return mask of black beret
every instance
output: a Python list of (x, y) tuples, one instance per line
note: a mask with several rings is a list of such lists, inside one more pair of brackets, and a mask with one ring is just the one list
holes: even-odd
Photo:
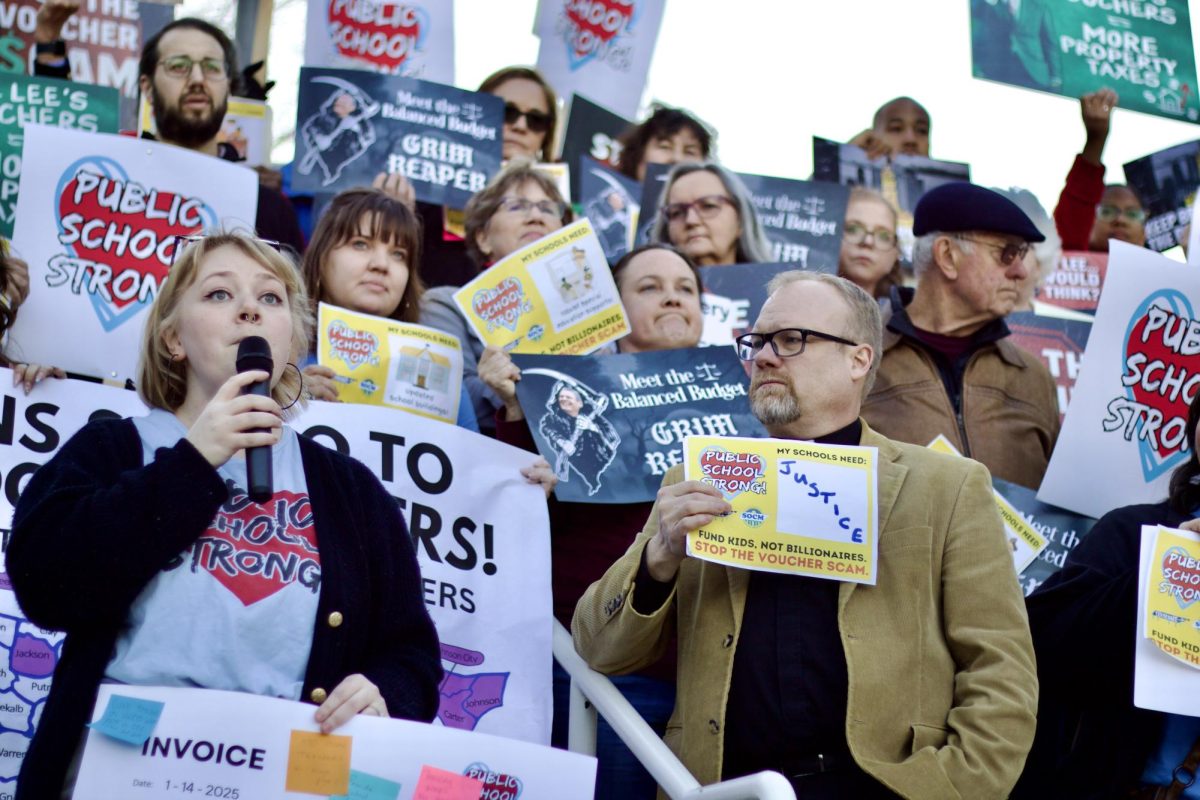
[(957, 232), (974, 231), (998, 233), (1019, 236), (1027, 242), (1043, 242), (1045, 237), (1023, 211), (1013, 202), (997, 192), (966, 182), (954, 182), (939, 186), (925, 193), (918, 203), (914, 213), (913, 235), (920, 236), (933, 232)]

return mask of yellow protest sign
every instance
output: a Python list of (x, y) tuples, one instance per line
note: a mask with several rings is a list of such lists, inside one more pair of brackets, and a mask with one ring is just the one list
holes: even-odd
[(513, 352), (561, 355), (587, 354), (628, 333), (629, 325), (599, 240), (585, 218), (545, 236), (486, 269), (453, 295), (456, 304), (481, 340)]
[(339, 400), (346, 402), (391, 406), (447, 422), (456, 422), (462, 382), (462, 346), (455, 336), (435, 329), (356, 312), (321, 302), (318, 312), (318, 363), (331, 368), (337, 376)]
[(1189, 531), (1175, 530), (1159, 526), (1156, 530), (1149, 563), (1142, 584), (1145, 595), (1144, 635), (1163, 651), (1177, 660), (1194, 668), (1200, 668), (1200, 606), (1195, 605), (1200, 599), (1200, 535)]
[[(1018, 510), (998, 491), (993, 489), (994, 499), (1005, 527), (1005, 532), (1013, 554), (1015, 569), (1019, 575), (1050, 543), (1023, 518)], [(954, 446), (944, 435), (939, 434), (927, 447), (938, 452), (961, 457), (961, 453)]]
[(749, 569), (811, 576), (868, 584), (876, 583), (878, 539), (877, 478), (877, 450), (869, 447), (823, 445), (793, 440), (689, 436), (685, 441), (685, 476), (715, 486), (733, 507), (733, 512), (687, 535), (688, 553), (703, 560)]

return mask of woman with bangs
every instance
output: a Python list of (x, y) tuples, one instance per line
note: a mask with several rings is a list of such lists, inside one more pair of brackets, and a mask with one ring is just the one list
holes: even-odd
[[(436, 710), (441, 668), (437, 636), (423, 602), (417, 561), (396, 503), (366, 466), (297, 434), (282, 422), (301, 394), (301, 375), (290, 362), (307, 351), (313, 318), (296, 265), (261, 241), (238, 234), (217, 234), (197, 241), (181, 253), (149, 313), (143, 343), (137, 390), (151, 412), (137, 419), (101, 419), (84, 426), (30, 480), (16, 507), (6, 566), (20, 605), (35, 624), (67, 635), (40, 725), (23, 762), (17, 798), (69, 796), (100, 683), (211, 688), (312, 702), (322, 731), (329, 732), (360, 713), (430, 721)], [(270, 446), (274, 479), (273, 496), (261, 504), (248, 498), (245, 448)], [(235, 365), (241, 341), (253, 336), (268, 341), (272, 368), (237, 373)], [(266, 541), (254, 542), (230, 533), (248, 514), (287, 520)], [(296, 568), (269, 578), (241, 567), (270, 557), (293, 561)], [(270, 395), (242, 394), (244, 387), (266, 381)]]

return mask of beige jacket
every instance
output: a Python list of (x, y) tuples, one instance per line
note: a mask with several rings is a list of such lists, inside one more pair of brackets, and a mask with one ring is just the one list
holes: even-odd
[(1006, 339), (985, 346), (970, 357), (963, 376), (960, 418), (955, 412), (933, 359), (922, 347), (890, 330), (884, 329), (884, 353), (875, 383), (863, 406), (862, 415), (877, 431), (893, 439), (924, 446), (943, 433), (960, 452), (983, 463), (993, 476), (1034, 489), (1040, 486), (1061, 425), (1056, 386), (1046, 367), (1037, 358)]
[[(878, 448), (879, 578), (876, 587), (843, 583), (839, 590), (838, 620), (849, 678), (846, 736), (853, 757), (864, 770), (902, 796), (924, 800), (1005, 798), (1020, 774), (1034, 733), (1038, 683), (1024, 604), (986, 470), (978, 463), (887, 440), (864, 425), (861, 444)], [(665, 740), (703, 785), (721, 780), (725, 710), (750, 573), (686, 558), (669, 601), (651, 617), (638, 614), (629, 602), (644, 547), (658, 527), (657, 507), (629, 550), (579, 601), (572, 624), (576, 648), (592, 667), (606, 673), (625, 673), (654, 662), (678, 631), (678, 698)], [(664, 486), (682, 481), (682, 467), (675, 467), (664, 478)]]

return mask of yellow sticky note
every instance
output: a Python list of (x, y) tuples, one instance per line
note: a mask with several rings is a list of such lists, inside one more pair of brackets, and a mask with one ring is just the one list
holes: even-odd
[(285, 787), (286, 791), (325, 795), (345, 795), (349, 792), (352, 737), (332, 735), (293, 730), (291, 734)]

